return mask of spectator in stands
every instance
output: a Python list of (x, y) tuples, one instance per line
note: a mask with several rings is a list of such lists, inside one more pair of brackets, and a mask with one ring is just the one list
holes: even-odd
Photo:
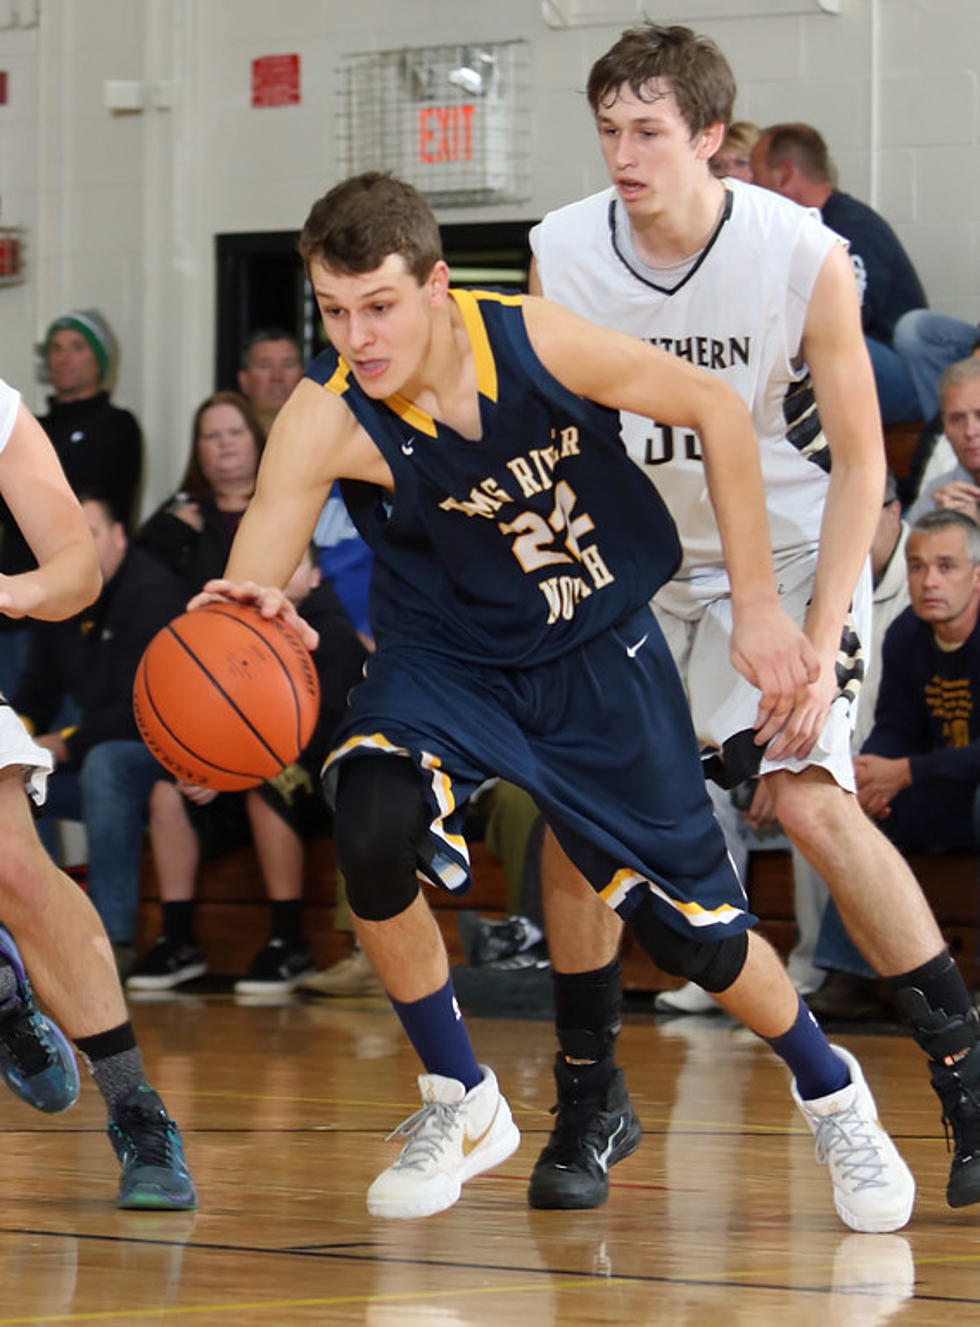
[(893, 344), (894, 329), (899, 317), (911, 309), (924, 308), (927, 302), (921, 282), (898, 237), (886, 221), (868, 205), (836, 188), (836, 169), (821, 134), (807, 124), (778, 124), (763, 130), (751, 153), (754, 181), (807, 207), (818, 209), (825, 224), (847, 240), (861, 298), (862, 322), (875, 376), (882, 418), (885, 424), (921, 418), (921, 409), (912, 380)]
[[(936, 414), (926, 422), (919, 434), (908, 462), (906, 474), (899, 480), (899, 492), (905, 509), (911, 509), (920, 495), (928, 492), (940, 476), (954, 469), (957, 463), (956, 455), (945, 433), (941, 407)], [(969, 355), (980, 357), (980, 336), (969, 349)], [(932, 509), (928, 504), (922, 509)]]
[(258, 328), (250, 334), (242, 350), (241, 365), (237, 377), (239, 391), (250, 402), (265, 432), (269, 430), (276, 415), (303, 374), (303, 362), (298, 342), (292, 333), (281, 327)]
[(251, 832), (271, 906), (270, 936), (234, 987), (238, 994), (253, 995), (289, 992), (315, 968), (304, 934), (302, 912), (305, 840), (330, 834), (331, 818), (322, 794), (319, 775), (351, 690), (362, 675), (365, 651), (332, 589), (321, 577), (312, 544), (285, 591), (321, 639), (314, 656), (321, 687), (321, 708), (316, 730), (297, 761), (257, 788), (242, 794), (217, 794), (211, 790), (165, 780), (153, 789), (149, 832), (162, 901), (162, 935), (134, 965), (125, 984), (130, 991), (170, 989), (205, 973), (207, 964), (194, 930), (194, 898), (201, 863), (247, 841)]
[(908, 510), (907, 517), (912, 522), (935, 508), (958, 510), (977, 520), (980, 497), (980, 355), (972, 355), (946, 369), (940, 380), (941, 415), (944, 434), (952, 453), (942, 446), (942, 439), (937, 442), (935, 455), (940, 464), (943, 457), (954, 462), (947, 469), (940, 469), (933, 463), (923, 475), (918, 496)]
[[(116, 367), (117, 348), (114, 336), (101, 312), (84, 308), (60, 316), (49, 325), (40, 347), (46, 375), (52, 387), (48, 413), (39, 420), (52, 443), (73, 491), (100, 491), (130, 529), (142, 474), (142, 439), (139, 425), (130, 411), (111, 405), (108, 387)], [(11, 696), (17, 690), (29, 633), (26, 624), (0, 617), (0, 690)], [(16, 575), (37, 565), (6, 504), (0, 498), (0, 574)]]
[[(104, 498), (81, 493), (82, 508), (96, 545), (104, 588), (93, 605), (65, 621), (33, 623), (24, 674), (13, 703), (39, 744), (55, 759), (44, 810), (46, 816), (83, 821), (88, 845), (88, 889), (121, 966), (129, 965), (137, 907), (143, 832), (152, 785), (165, 774), (139, 737), (132, 711), (132, 687), (139, 659), (148, 642), (167, 621), (183, 611), (186, 596), (176, 576), (143, 550), (129, 546), (125, 525)], [(67, 695), (78, 709), (78, 723), (62, 730), (52, 726)]]
[(210, 578), (222, 573), (236, 529), (254, 491), (259, 460), (265, 444), (265, 433), (249, 402), (236, 392), (217, 392), (199, 404), (193, 419), (189, 459), (178, 491), (142, 525), (134, 541), (166, 564), (179, 576), (189, 598)]
[[(854, 761), (860, 804), (902, 851), (980, 850), (980, 696), (980, 527), (961, 510), (944, 509), (926, 513), (912, 525), (905, 545), (910, 606), (894, 620), (884, 639), (880, 686), (871, 731)], [(850, 940), (835, 909), (827, 909), (814, 960), (829, 970), (833, 998), (820, 1001), (825, 1016), (856, 1017), (874, 1009), (874, 974)]]
[[(367, 648), (372, 648), (368, 610), (368, 591), (372, 562), (371, 553), (351, 522), (337, 483), (330, 492), (314, 535), (321, 570), (329, 579)], [(250, 402), (267, 433), (276, 415), (303, 374), (303, 364), (298, 342), (289, 331), (275, 327), (258, 329), (250, 335), (243, 350), (238, 380), (240, 391)]]
[[(373, 649), (368, 610), (368, 593), (373, 557), (349, 517), (338, 483), (332, 487), (314, 533), (319, 569), (329, 581), (359, 635), (365, 649)], [(238, 380), (241, 390), (262, 420), (267, 430), (304, 371), (298, 343), (290, 333), (280, 328), (265, 328), (253, 332), (244, 347)], [(356, 941), (342, 881), (338, 876), (335, 928), (350, 936), (351, 950), (342, 960), (321, 972), (310, 974), (303, 987), (319, 995), (358, 995), (382, 993), (376, 977)]]
[(939, 411), (939, 380), (944, 370), (950, 365), (970, 355), (980, 344), (980, 325), (926, 309), (912, 309), (901, 316), (895, 326), (893, 344), (903, 361), (917, 392), (923, 418), (930, 421)]
[(331, 488), (314, 533), (314, 541), (318, 549), (321, 569), (329, 578), (367, 649), (373, 650), (373, 643), (369, 612), (369, 592), (373, 561), (373, 554), (356, 529), (349, 515), (341, 491), (340, 483), (336, 482)]
[(710, 162), (712, 173), (719, 177), (732, 177), (751, 183), (753, 179), (751, 163), (751, 151), (759, 137), (760, 131), (758, 126), (748, 121), (734, 121), (729, 125), (721, 146)]

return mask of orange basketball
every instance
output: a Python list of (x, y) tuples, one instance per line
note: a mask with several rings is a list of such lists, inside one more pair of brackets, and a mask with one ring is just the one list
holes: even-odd
[(135, 718), (144, 741), (163, 766), (182, 781), (230, 792), (255, 786), (293, 762), (312, 736), (319, 710), (320, 688), (313, 660), (297, 633), (279, 618), (265, 619), (254, 606), (221, 602), (179, 616), (157, 633), (145, 650), (136, 673), (133, 698)]

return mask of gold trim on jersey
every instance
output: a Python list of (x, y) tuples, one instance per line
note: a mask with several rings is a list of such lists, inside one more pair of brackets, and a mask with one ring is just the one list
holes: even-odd
[(338, 357), (338, 363), (332, 375), (323, 385), (325, 389), (331, 391), (341, 397), (349, 388), (350, 367), (342, 357)]
[[(430, 820), (429, 831), (436, 840), (445, 845), (468, 864), (470, 859), (467, 842), (463, 835), (450, 832), (444, 822), (458, 808), (450, 776), (443, 769), (440, 757), (421, 749), (414, 758), (423, 776), (428, 778), (438, 813)], [(354, 734), (328, 754), (323, 766), (322, 773), (357, 748), (377, 753), (413, 759), (413, 752), (393, 742), (380, 732)], [(469, 879), (468, 870), (451, 858), (442, 857), (438, 866), (438, 873), (444, 887), (455, 892), (465, 887)]]
[(682, 902), (670, 895), (658, 885), (631, 869), (623, 868), (616, 872), (609, 884), (599, 891), (599, 897), (616, 910), (637, 885), (645, 885), (649, 890), (683, 917), (687, 924), (696, 929), (719, 924), (729, 924), (745, 915), (744, 910), (729, 903), (723, 903), (712, 909), (706, 909), (694, 901)]
[[(449, 291), (462, 316), (475, 363), (478, 393), (496, 404), (498, 397), (498, 378), (494, 356), (479, 306), (480, 300), (492, 300), (502, 304), (520, 306), (523, 296), (490, 292), (453, 289)], [(415, 403), (396, 392), (385, 399), (384, 403), (410, 427), (431, 437), (437, 437), (437, 424), (432, 417)], [(325, 388), (341, 396), (345, 394), (350, 384), (351, 368), (343, 358), (338, 355), (338, 363), (331, 377), (323, 384)]]
[[(385, 403), (411, 427), (418, 432), (423, 432), (432, 437), (436, 437), (437, 429), (435, 422), (429, 414), (405, 398), (396, 394), (385, 399)], [(331, 377), (323, 384), (324, 388), (343, 398), (351, 384), (351, 368), (342, 356), (338, 356), (338, 363)]]

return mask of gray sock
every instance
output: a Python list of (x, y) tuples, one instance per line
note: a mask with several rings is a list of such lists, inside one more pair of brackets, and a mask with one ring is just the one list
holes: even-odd
[(0, 961), (0, 1009), (17, 995), (18, 987), (17, 975), (12, 965), (5, 961)]
[(114, 1117), (119, 1101), (135, 1088), (148, 1083), (140, 1051), (137, 1046), (120, 1053), (89, 1063), (90, 1072), (105, 1101), (110, 1119)]

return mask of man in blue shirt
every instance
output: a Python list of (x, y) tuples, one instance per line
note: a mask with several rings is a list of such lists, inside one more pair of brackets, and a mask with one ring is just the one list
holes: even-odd
[(921, 282), (902, 244), (888, 223), (870, 206), (835, 187), (836, 171), (824, 140), (817, 130), (806, 124), (779, 124), (765, 129), (751, 152), (754, 182), (792, 199), (803, 206), (818, 209), (825, 224), (847, 240), (861, 298), (862, 323), (875, 375), (883, 424), (919, 419), (921, 410), (914, 384), (892, 341), (896, 322), (908, 310), (926, 307), (927, 301)]
[(980, 843), (980, 827), (974, 805), (980, 780), (980, 633), (976, 630), (980, 605), (980, 530), (969, 517), (956, 510), (938, 510), (924, 515), (911, 530), (906, 551), (911, 607), (896, 619), (885, 638), (882, 676), (873, 729), (855, 761), (861, 804), (870, 815), (882, 819), (883, 829), (899, 846), (924, 849), (940, 847), (971, 848)]

